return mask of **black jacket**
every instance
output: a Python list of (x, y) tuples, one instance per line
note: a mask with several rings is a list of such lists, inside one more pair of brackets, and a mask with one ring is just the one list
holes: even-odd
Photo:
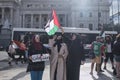
[(116, 42), (113, 46), (113, 52), (116, 56), (120, 56), (120, 42)]
[[(29, 58), (29, 63), (27, 68), (27, 72), (30, 71), (43, 71), (45, 67), (45, 62), (41, 61), (43, 62), (32, 62)], [(34, 54), (42, 54), (46, 53), (46, 51), (45, 47), (41, 44), (42, 45), (42, 49), (40, 50), (35, 50), (34, 45), (32, 43), (29, 47), (28, 52), (28, 56), (32, 56)]]
[(65, 41), (65, 43), (66, 43), (68, 47), (69, 53), (67, 60), (68, 63), (71, 62), (75, 64), (76, 63), (77, 64), (81, 64), (81, 60), (84, 61), (85, 60), (85, 56), (84, 49), (82, 41), (78, 38), (74, 40), (70, 40), (70, 39), (63, 35), (63, 37)]

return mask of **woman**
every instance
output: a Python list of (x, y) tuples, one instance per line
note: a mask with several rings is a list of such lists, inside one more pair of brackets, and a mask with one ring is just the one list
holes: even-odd
[(43, 61), (39, 61), (35, 62), (36, 61), (33, 62), (32, 56), (35, 55), (43, 54), (45, 50), (42, 43), (41, 44), (39, 35), (35, 35), (33, 38), (32, 43), (30, 45), (28, 50), (29, 62), (28, 66), (27, 71), (30, 71), (31, 79), (32, 80), (42, 80), (43, 72), (45, 67), (45, 63)]
[(109, 35), (105, 37), (105, 40), (106, 52), (105, 51), (106, 57), (104, 63), (104, 69), (107, 69), (106, 65), (109, 59), (110, 59), (112, 65), (112, 69), (114, 69), (114, 56), (112, 52), (113, 44), (112, 43), (112, 39), (110, 35)]
[(60, 35), (58, 35), (56, 41), (52, 47), (51, 46), (51, 51), (50, 66), (50, 80), (66, 80), (66, 60), (68, 53), (67, 47), (65, 43), (63, 43), (62, 38), (62, 36)]
[(113, 47), (113, 53), (115, 54), (116, 66), (117, 78), (119, 78), (120, 80), (120, 33), (116, 38), (116, 42)]
[(78, 35), (76, 34), (72, 34), (72, 40), (68, 40), (69, 44), (68, 43), (69, 47), (68, 46), (69, 50), (69, 54), (67, 60), (67, 80), (79, 80), (79, 78), (80, 74), (79, 76), (80, 70), (80, 65), (83, 65), (85, 60), (84, 54), (84, 50), (82, 41), (80, 40)]

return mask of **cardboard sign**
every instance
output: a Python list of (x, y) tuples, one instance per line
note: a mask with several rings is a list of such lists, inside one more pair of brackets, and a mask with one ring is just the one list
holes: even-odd
[(43, 55), (39, 54), (34, 54), (36, 55), (32, 55), (32, 62), (38, 62), (45, 61), (49, 61), (49, 54), (41, 54)]

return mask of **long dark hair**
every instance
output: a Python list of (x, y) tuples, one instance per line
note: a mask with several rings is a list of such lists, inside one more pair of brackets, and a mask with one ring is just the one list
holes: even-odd
[[(105, 38), (105, 42), (109, 44), (111, 43), (112, 39), (110, 35), (107, 35)], [(108, 41), (107, 39), (108, 37)]]

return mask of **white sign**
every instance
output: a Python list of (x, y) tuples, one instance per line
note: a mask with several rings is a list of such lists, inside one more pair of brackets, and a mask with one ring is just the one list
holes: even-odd
[(32, 55), (32, 62), (38, 62), (45, 61), (49, 61), (49, 54), (41, 54), (43, 55), (39, 54), (34, 54), (36, 55)]

